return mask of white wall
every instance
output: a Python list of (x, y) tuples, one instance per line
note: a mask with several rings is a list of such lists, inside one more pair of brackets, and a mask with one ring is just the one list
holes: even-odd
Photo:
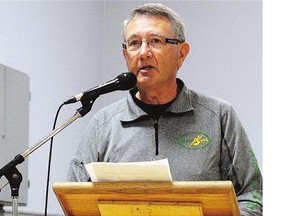
[[(127, 70), (121, 52), (121, 43), (122, 23), (130, 9), (146, 1), (54, 1), (48, 2), (36, 1), (22, 2), (0, 2), (0, 63), (21, 71), (30, 76), (30, 87), (32, 95), (30, 106), (30, 146), (35, 143), (46, 134), (51, 131), (55, 114), (58, 107), (64, 100), (73, 95), (110, 79)], [(249, 136), (259, 162), (262, 166), (262, 20), (261, 1), (165, 1), (165, 4), (174, 9), (183, 17), (186, 24), (187, 41), (191, 44), (191, 51), (179, 74), (189, 87), (201, 92), (223, 98), (233, 104)], [(54, 138), (54, 148), (52, 162), (51, 183), (65, 181), (68, 166), (83, 131), (93, 113), (103, 106), (112, 102), (125, 95), (125, 91), (106, 95), (99, 98), (94, 104), (92, 112), (82, 119), (78, 120)], [(20, 209), (32, 212), (44, 212), (45, 193), (48, 153), (48, 143), (29, 156), (29, 177), (31, 184), (28, 194), (28, 205)], [(80, 104), (65, 106), (60, 113), (58, 123), (62, 122), (73, 114)], [(50, 190), (49, 213), (62, 214), (61, 210), (52, 190)]]

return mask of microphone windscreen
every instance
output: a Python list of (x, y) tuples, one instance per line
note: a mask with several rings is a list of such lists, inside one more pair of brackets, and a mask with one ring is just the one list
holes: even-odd
[(136, 76), (132, 73), (130, 72), (126, 72), (128, 73), (123, 73), (117, 76), (118, 82), (119, 80), (118, 86), (119, 90), (128, 90), (132, 88), (136, 85), (137, 81), (137, 80)]

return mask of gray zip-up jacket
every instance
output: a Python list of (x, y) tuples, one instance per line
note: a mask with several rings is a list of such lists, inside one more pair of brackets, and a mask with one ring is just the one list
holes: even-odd
[(82, 138), (74, 158), (71, 162), (68, 177), (68, 181), (88, 181), (89, 177), (85, 169), (84, 164), (97, 161), (112, 162), (125, 162), (148, 161), (168, 158), (173, 181), (210, 181), (229, 180), (233, 182), (242, 215), (262, 215), (262, 177), (254, 154), (246, 134), (234, 110), (230, 104), (222, 100), (200, 94), (184, 86), (178, 96), (172, 104), (157, 121), (152, 120), (145, 112), (136, 105), (130, 93), (125, 98), (98, 111), (91, 120)]

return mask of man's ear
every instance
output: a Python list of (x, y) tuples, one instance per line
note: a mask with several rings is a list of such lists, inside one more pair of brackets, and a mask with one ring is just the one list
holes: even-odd
[(126, 49), (122, 49), (122, 53), (125, 59), (127, 58), (127, 50)]
[(186, 42), (184, 42), (179, 45), (180, 46), (179, 51), (179, 62), (178, 67), (180, 68), (182, 65), (184, 61), (190, 50), (190, 45)]

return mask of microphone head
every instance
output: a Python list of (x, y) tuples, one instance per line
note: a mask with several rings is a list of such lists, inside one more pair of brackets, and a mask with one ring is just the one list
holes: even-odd
[(136, 76), (133, 73), (129, 72), (125, 72), (127, 73), (123, 73), (119, 75), (118, 75), (116, 79), (118, 80), (117, 84), (118, 90), (128, 90), (132, 88), (137, 84), (137, 80)]

